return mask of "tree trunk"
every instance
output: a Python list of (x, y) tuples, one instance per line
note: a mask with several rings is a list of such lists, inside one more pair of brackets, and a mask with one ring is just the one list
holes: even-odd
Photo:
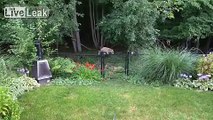
[[(101, 46), (100, 44), (101, 48), (104, 47), (105, 44), (103, 32), (101, 30)], [(104, 6), (102, 6), (102, 19), (104, 16)]]
[(92, 4), (92, 0), (89, 0), (89, 7), (90, 21), (91, 29), (92, 35), (92, 39), (95, 47), (97, 47), (97, 43), (95, 37), (94, 25), (93, 22), (94, 24), (93, 19), (93, 15), (92, 6), (93, 8)]
[(73, 47), (75, 54), (77, 52), (76, 39), (75, 33), (73, 31), (72, 40), (71, 38), (72, 41)]
[(80, 35), (79, 31), (77, 31), (75, 32), (76, 36), (76, 40), (77, 48), (78, 52), (82, 52), (81, 42), (80, 39)]
[(100, 46), (100, 36), (99, 25), (98, 27), (97, 22), (99, 18), (98, 9), (98, 5), (96, 5), (94, 13), (96, 14), (94, 14), (95, 18), (95, 22), (96, 20), (95, 24), (96, 32), (97, 39), (98, 47)]
[(74, 19), (76, 25), (75, 30), (73, 33), (73, 39), (74, 37), (73, 43), (74, 51), (77, 52), (82, 52), (81, 43), (79, 31), (79, 30), (78, 26), (79, 28), (78, 24), (76, 11), (76, 7), (75, 6)]
[(98, 11), (96, 8), (97, 8), (95, 5), (94, 1), (93, 0), (89, 0), (89, 5), (90, 19), (91, 29), (92, 33), (92, 37), (94, 45), (98, 50), (99, 46), (99, 40), (97, 32), (98, 32), (96, 28), (96, 23), (97, 19), (98, 19), (96, 15)]
[(205, 52), (207, 53), (211, 51), (209, 51), (211, 42), (211, 38), (210, 36), (208, 40), (207, 41), (206, 45), (205, 49), (206, 47)]
[(196, 42), (197, 53), (199, 53), (200, 42), (199, 38)]
[(97, 31), (96, 26), (96, 15), (94, 14), (98, 11), (95, 12), (95, 8), (96, 8), (94, 0), (92, 0), (92, 19), (93, 17), (92, 21), (93, 19), (92, 23), (93, 21), (93, 26), (94, 30), (92, 31), (94, 31), (94, 35), (96, 43), (96, 47), (97, 49), (99, 45), (98, 40), (97, 33), (96, 29)]

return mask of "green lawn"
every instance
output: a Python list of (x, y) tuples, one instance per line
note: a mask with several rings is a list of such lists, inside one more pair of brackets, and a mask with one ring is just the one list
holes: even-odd
[(21, 105), (24, 108), (21, 116), (21, 120), (112, 120), (115, 113), (117, 120), (213, 120), (213, 92), (200, 92), (181, 89), (170, 87), (155, 87), (135, 85), (124, 83), (110, 81), (112, 82), (104, 82), (99, 85), (91, 86), (72, 86), (68, 87), (62, 86), (44, 86), (34, 91), (28, 93), (23, 96), (19, 99)]

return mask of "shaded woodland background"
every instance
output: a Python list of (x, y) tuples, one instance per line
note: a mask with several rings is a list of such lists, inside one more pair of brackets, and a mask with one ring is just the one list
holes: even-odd
[[(26, 0), (4, 0), (0, 2), (1, 11), (0, 28), (0, 39), (1, 51), (4, 52), (13, 51), (14, 46), (21, 46), (21, 42), (15, 43), (21, 39), (25, 42), (25, 37), (22, 37), (24, 29), (31, 34), (31, 46), (38, 37), (42, 38), (44, 50), (47, 54), (51, 54), (55, 50), (58, 52), (79, 52), (91, 50), (97, 50), (104, 46), (111, 47), (114, 49), (122, 50), (133, 49), (142, 47), (152, 46), (153, 44), (162, 46), (168, 48), (177, 48), (186, 49), (202, 53), (207, 53), (212, 51), (213, 45), (212, 35), (213, 27), (213, 2), (210, 0), (197, 0), (193, 1), (181, 0), (149, 0), (145, 1), (135, 0), (58, 0), (34, 0), (30, 1)], [(3, 8), (8, 5), (23, 6), (35, 6), (44, 5), (50, 7), (50, 17), (47, 19), (5, 19), (3, 15)]]

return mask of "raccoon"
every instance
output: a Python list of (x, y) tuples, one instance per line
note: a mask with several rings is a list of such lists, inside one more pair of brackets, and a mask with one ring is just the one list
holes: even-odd
[(114, 50), (110, 48), (106, 47), (101, 48), (98, 52), (98, 55), (102, 54), (100, 53), (103, 52), (107, 54), (107, 55), (112, 54), (114, 54)]

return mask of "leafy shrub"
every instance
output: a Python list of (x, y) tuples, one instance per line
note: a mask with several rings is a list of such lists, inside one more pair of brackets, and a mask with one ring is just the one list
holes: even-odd
[(20, 118), (20, 112), (21, 114), (20, 109), (18, 103), (15, 101), (13, 99), (8, 90), (4, 88), (0, 87), (0, 119), (3, 120), (1, 119), (6, 120), (19, 120)]
[(158, 48), (154, 48), (150, 49), (144, 50), (144, 55), (139, 58), (135, 64), (137, 66), (135, 70), (137, 70), (134, 72), (140, 76), (142, 77), (140, 78), (145, 78), (146, 82), (150, 83), (157, 82), (155, 81), (160, 82), (165, 84), (169, 84), (174, 82), (174, 80), (176, 80), (181, 73), (189, 73), (193, 72), (195, 64), (194, 66), (194, 64), (196, 61), (196, 57), (189, 53), (185, 51), (170, 50)]
[(207, 55), (200, 58), (198, 62), (197, 68), (197, 72), (200, 74), (213, 75), (213, 54), (211, 53), (209, 54), (207, 54)]
[(76, 65), (71, 59), (58, 57), (57, 58), (53, 58), (49, 60), (50, 67), (52, 71), (53, 76), (56, 77), (70, 77), (71, 75), (72, 72), (73, 74), (73, 69), (74, 69)]
[(6, 37), (5, 41), (10, 41), (9, 44), (10, 44), (9, 53), (10, 53), (16, 57), (16, 62), (17, 60), (19, 64), (26, 66), (31, 66), (36, 57), (36, 49), (34, 43), (34, 39), (35, 35), (33, 31), (25, 25), (23, 21), (18, 19), (16, 20), (10, 20), (4, 25), (1, 27), (7, 31), (5, 37)]

